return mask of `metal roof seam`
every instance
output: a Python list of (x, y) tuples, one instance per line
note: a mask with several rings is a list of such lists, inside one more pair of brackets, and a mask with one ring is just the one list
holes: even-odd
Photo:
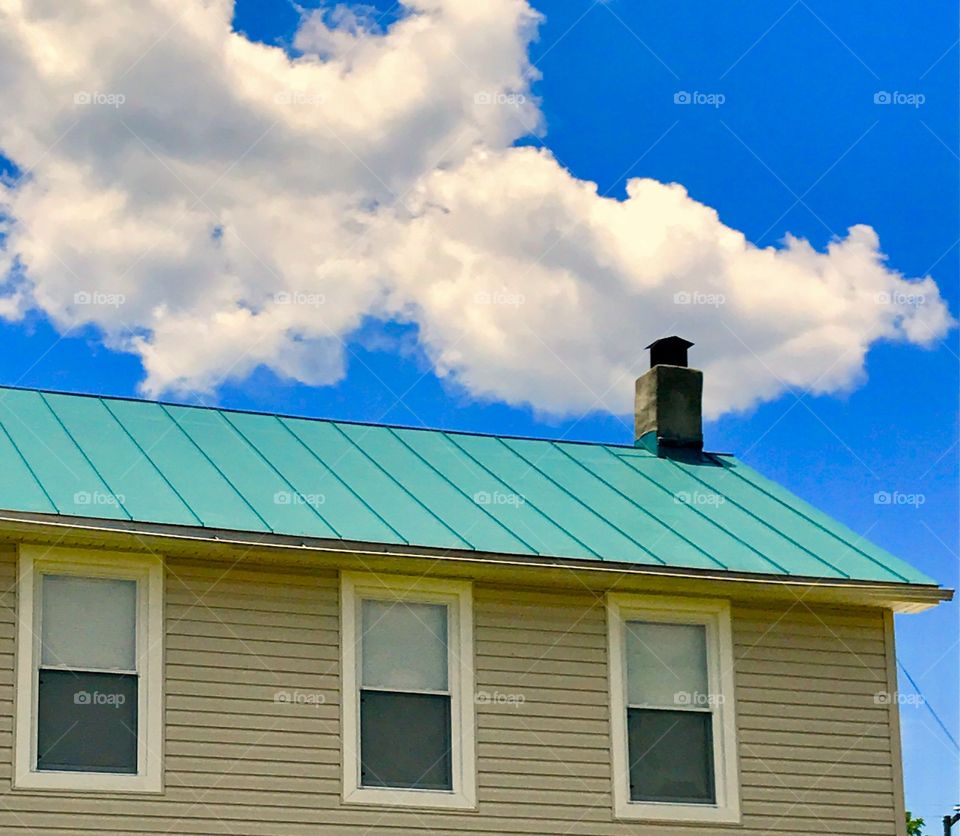
[[(563, 455), (580, 468), (588, 473), (612, 491), (624, 499), (640, 511), (652, 519), (668, 532), (675, 534), (710, 559), (712, 559), (708, 554), (686, 538), (674, 531), (674, 529), (651, 514), (648, 510), (618, 489), (598, 474), (592, 471), (568, 453), (555, 441), (549, 442)], [(670, 566), (669, 562), (659, 556), (646, 547), (638, 543), (643, 550), (665, 566)]]
[(4, 424), (0, 420), (0, 428), (32, 477), (56, 513), (60, 514), (61, 512), (59, 508), (47, 490), (22, 452), (16, 444)]
[[(540, 474), (573, 500), (586, 509), (603, 523), (623, 536), (655, 560), (666, 565), (665, 561), (649, 550), (641, 543), (628, 533), (615, 524), (609, 521), (586, 503), (568, 490), (547, 474), (533, 462), (502, 439), (498, 439), (508, 449), (523, 460), (534, 470)], [(549, 444), (556, 448), (556, 443), (550, 440)], [(591, 472), (578, 463), (576, 464), (589, 473)]]
[(727, 464), (722, 464), (725, 470), (731, 472), (736, 476), (767, 496), (824, 532), (829, 536), (855, 551), (890, 574), (894, 575), (902, 581), (909, 582), (908, 578), (899, 572), (883, 564), (875, 558), (865, 552), (853, 543), (842, 538), (797, 508), (793, 507), (752, 480), (748, 479)]
[(314, 450), (288, 425), (288, 421), (302, 419), (290, 418), (278, 415), (271, 416), (284, 428), (299, 445), (303, 447), (314, 460), (337, 481), (345, 488), (347, 492), (357, 500), (405, 544), (410, 545), (409, 541), (362, 497), (352, 487), (345, 479), (338, 474), (332, 466), (318, 456)]
[(191, 516), (195, 519), (200, 526), (204, 525), (202, 519), (195, 513), (193, 509), (177, 489), (170, 481), (149, 454), (134, 437), (120, 420), (109, 406), (104, 399), (98, 399), (109, 415), (138, 450), (140, 454), (153, 468), (164, 482), (171, 490)]
[[(15, 412), (5, 403), (6, 398), (0, 398), (0, 402), (14, 418), (16, 418), (45, 449), (55, 458), (59, 461), (74, 478), (79, 479), (79, 475), (51, 449), (41, 437), (34, 431), (32, 427), (28, 424)], [(13, 440), (12, 436), (8, 431), (8, 436)], [(37, 395), (43, 395), (38, 392)], [(14, 447), (18, 446), (14, 443)]]
[(277, 533), (262, 516), (250, 502), (216, 464), (199, 444), (186, 430), (164, 404), (158, 404), (161, 409), (206, 461), (211, 465), (230, 488), (253, 513), (270, 532)]
[[(784, 539), (808, 554), (816, 560), (843, 576), (849, 578), (849, 574), (801, 544), (775, 526), (766, 521), (732, 498), (724, 494), (724, 501), (728, 501)], [(709, 490), (715, 492), (716, 488), (701, 479), (693, 473), (684, 470), (671, 460), (671, 464), (678, 470), (705, 487)], [(725, 468), (724, 472), (730, 469)]]
[[(257, 456), (288, 486), (296, 496), (300, 493), (290, 481), (248, 438), (229, 418), (226, 414), (220, 410), (219, 414), (222, 419)], [(344, 537), (338, 530), (316, 507), (316, 503), (311, 502), (304, 503), (339, 539)]]
[(438, 476), (464, 497), (472, 502), (475, 507), (511, 536), (534, 554), (541, 554), (537, 550), (499, 520), (482, 505), (474, 501), (470, 496), (402, 439), (392, 427), (385, 427), (390, 434), (406, 449)]
[(331, 422), (331, 426), (339, 433), (363, 456), (391, 481), (395, 484), (411, 499), (463, 543), (471, 550), (477, 550), (475, 545), (458, 532), (416, 496), (378, 462), (364, 450), (339, 427), (336, 422)]
[[(701, 554), (721, 568), (729, 572), (730, 568), (719, 558), (714, 556), (704, 548), (696, 544), (688, 537), (646, 509), (639, 503), (627, 497), (631, 502), (652, 520), (682, 540)], [(607, 446), (602, 444), (601, 448), (612, 456), (625, 467), (632, 472), (639, 473), (636, 469), (631, 467)], [(594, 474), (598, 479), (613, 490), (618, 490), (600, 475)], [(621, 490), (616, 492), (626, 496)], [(645, 473), (639, 475), (646, 477)], [(653, 482), (652, 478), (647, 480)]]
[(576, 542), (589, 552), (599, 559), (603, 559), (601, 555), (554, 520), (551, 516), (530, 500), (521, 492), (516, 490), (502, 477), (495, 473), (478, 460), (445, 432), (442, 432), (445, 438), (472, 461), (507, 489), (507, 492), (517, 496), (524, 496), (524, 505), (529, 505), (541, 516), (565, 535)]
[[(781, 572), (786, 575), (792, 574), (771, 557), (767, 557), (763, 552), (751, 545), (740, 536), (727, 529), (715, 520), (711, 519), (694, 505), (686, 506), (697, 515), (750, 551), (765, 562), (775, 567)], [(630, 464), (611, 452), (612, 456), (622, 462), (624, 467), (630, 468), (634, 473), (638, 473), (651, 484), (656, 486), (665, 493), (672, 495), (665, 487), (638, 468)]]
[(94, 464), (77, 440), (64, 424), (43, 393), (39, 393), (40, 398), (60, 427), (99, 480), (103, 486), (116, 503), (131, 522), (134, 518), (127, 509), (124, 502), (125, 498), (122, 494), (116, 493), (101, 472)]

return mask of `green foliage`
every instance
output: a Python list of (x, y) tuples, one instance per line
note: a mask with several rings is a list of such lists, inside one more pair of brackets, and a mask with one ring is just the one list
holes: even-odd
[(908, 836), (923, 836), (923, 833), (922, 829), (925, 823), (923, 818), (913, 818), (908, 810), (906, 813), (906, 824)]

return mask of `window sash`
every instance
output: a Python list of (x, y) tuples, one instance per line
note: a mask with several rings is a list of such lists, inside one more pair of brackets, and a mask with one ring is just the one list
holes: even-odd
[(685, 694), (689, 697), (710, 694), (708, 652), (708, 625), (687, 620), (645, 619), (628, 618), (624, 622), (624, 640), (626, 663), (624, 671), (627, 684), (627, 699), (634, 704), (646, 704), (666, 709), (685, 704), (677, 700), (678, 695)]
[(627, 702), (624, 706), (628, 709), (656, 711), (671, 711), (695, 713), (707, 713), (711, 714), (715, 713), (715, 709), (708, 707), (700, 707), (684, 706), (668, 707), (660, 705), (654, 705), (639, 703), (633, 703)]
[[(400, 693), (414, 693), (451, 694), (451, 673), (456, 670), (457, 660), (454, 655), (451, 639), (452, 631), (456, 629), (456, 619), (449, 602), (408, 597), (401, 598), (363, 594), (357, 597), (357, 628), (358, 642), (356, 651), (357, 661), (356, 669), (358, 686), (362, 689), (394, 691)], [(400, 604), (423, 604), (443, 607), (445, 615), (444, 621), (446, 634), (444, 638), (446, 652), (444, 656), (446, 688), (425, 688), (398, 686), (386, 686), (379, 683), (365, 684), (364, 680), (365, 644), (366, 636), (363, 629), (364, 605), (369, 602)]]
[(393, 688), (381, 686), (361, 686), (357, 689), (361, 691), (374, 691), (387, 693), (441, 696), (451, 696), (452, 692), (449, 690), (442, 690), (407, 688)]
[(103, 673), (139, 676), (139, 671), (136, 669), (99, 668), (95, 667), (88, 667), (61, 665), (38, 664), (37, 669), (41, 670), (87, 673)]
[(35, 655), (34, 663), (39, 671), (61, 671), (81, 673), (112, 673), (136, 676), (140, 676), (140, 636), (141, 630), (140, 621), (142, 585), (139, 579), (120, 576), (116, 577), (107, 575), (84, 574), (81, 567), (77, 567), (80, 571), (68, 573), (74, 577), (81, 578), (103, 578), (109, 580), (132, 580), (136, 586), (135, 597), (136, 617), (134, 621), (133, 652), (133, 668), (102, 668), (92, 665), (53, 664), (43, 661), (42, 645), (43, 641), (43, 584), (48, 576), (62, 576), (67, 573), (57, 569), (39, 569), (36, 575), (40, 592), (37, 596), (36, 607), (37, 612), (36, 621), (39, 626), (38, 637), (41, 644), (41, 651)]
[[(112, 673), (139, 676), (141, 647), (140, 636), (142, 631), (140, 622), (141, 616), (143, 585), (139, 578), (83, 573), (82, 567), (77, 567), (79, 571), (68, 573), (58, 569), (39, 569), (36, 574), (37, 580), (35, 607), (37, 612), (36, 621), (38, 625), (38, 639), (41, 644), (41, 648), (35, 659), (38, 670), (45, 670), (87, 673)], [(43, 663), (42, 658), (42, 645), (44, 632), (43, 584), (47, 576), (62, 576), (66, 574), (81, 578), (131, 580), (135, 584), (134, 657), (134, 666), (130, 668), (108, 668), (85, 665)]]
[[(120, 670), (119, 661), (132, 663), (133, 671), (137, 668), (139, 652), (138, 639), (142, 591), (139, 579), (86, 572), (78, 566), (79, 571), (64, 572), (53, 569), (40, 569), (37, 578), (36, 602), (40, 647), (38, 662), (42, 666), (63, 666), (74, 669), (99, 668)], [(130, 665), (123, 664), (123, 669), (130, 670)], [(51, 604), (57, 605), (47, 611)], [(70, 596), (71, 592), (80, 598)]]

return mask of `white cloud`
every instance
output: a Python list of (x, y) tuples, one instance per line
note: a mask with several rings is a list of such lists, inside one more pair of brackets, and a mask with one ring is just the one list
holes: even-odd
[(474, 394), (560, 413), (600, 408), (627, 413), (644, 342), (672, 330), (698, 340), (711, 415), (775, 397), (787, 386), (819, 392), (842, 391), (861, 380), (866, 350), (880, 338), (929, 344), (951, 324), (932, 278), (910, 282), (885, 265), (874, 230), (857, 225), (822, 253), (793, 238), (781, 249), (757, 249), (678, 185), (632, 179), (625, 198), (602, 197), (542, 151), (511, 146), (517, 138), (542, 129), (526, 52), (539, 18), (523, 0), (413, 0), (400, 20), (381, 32), (371, 20), (345, 9), (306, 16), (295, 41), (299, 59), (231, 31), (232, 3), (158, 0), (127, 7), (95, 0), (68, 3), (11, 1), (0, 5), (0, 102), (0, 151), (28, 173), (24, 180), (0, 187), (0, 215), (8, 218), (0, 270), (17, 269), (0, 295), (0, 316), (14, 318), (30, 307), (41, 309), (61, 328), (92, 322), (112, 347), (138, 353), (146, 369), (145, 392), (211, 390), (227, 377), (243, 377), (259, 364), (313, 385), (334, 382), (346, 372), (345, 339), (369, 316), (414, 322), (439, 374), (453, 378)]

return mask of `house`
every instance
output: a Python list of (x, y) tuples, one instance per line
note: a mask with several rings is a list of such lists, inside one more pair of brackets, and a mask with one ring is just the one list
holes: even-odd
[(921, 611), (951, 597), (947, 590), (728, 455), (702, 452), (701, 373), (687, 366), (687, 342), (672, 337), (651, 346), (651, 369), (636, 382), (636, 445), (589, 444), (359, 424), (11, 388), (0, 389), (0, 829), (5, 834), (349, 834), (386, 833), (649, 834), (904, 834), (892, 613)]

